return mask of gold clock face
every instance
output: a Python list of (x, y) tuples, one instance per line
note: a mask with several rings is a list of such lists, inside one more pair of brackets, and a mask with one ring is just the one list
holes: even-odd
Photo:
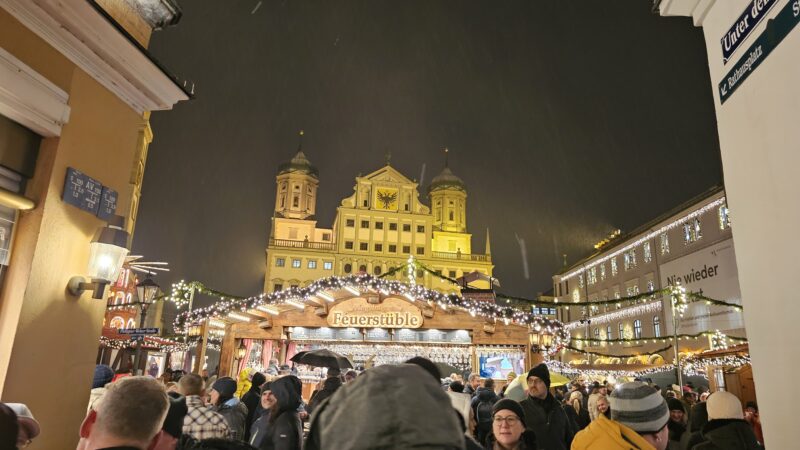
[(387, 210), (397, 210), (398, 206), (398, 199), (399, 195), (397, 189), (390, 189), (382, 188), (376, 190), (376, 201), (374, 202), (376, 209)]

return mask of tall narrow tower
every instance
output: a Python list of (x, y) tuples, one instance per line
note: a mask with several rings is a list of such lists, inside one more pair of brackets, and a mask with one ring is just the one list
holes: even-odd
[(300, 132), (301, 141), (296, 155), (288, 162), (280, 165), (278, 173), (276, 177), (277, 191), (275, 206), (275, 217), (302, 219), (314, 218), (315, 213), (317, 190), (319, 182), (317, 168), (312, 165), (306, 157), (302, 150), (302, 141), (303, 131)]
[(445, 165), (443, 171), (432, 179), (428, 191), (431, 201), (431, 206), (434, 217), (434, 228), (443, 231), (466, 233), (466, 202), (467, 194), (465, 185), (461, 179), (452, 173), (449, 168), (448, 157), (448, 149), (445, 149)]

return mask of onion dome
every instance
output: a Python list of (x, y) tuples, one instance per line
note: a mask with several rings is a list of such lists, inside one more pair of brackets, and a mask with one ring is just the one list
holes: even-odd
[(445, 167), (437, 176), (433, 178), (427, 191), (430, 192), (442, 189), (454, 189), (464, 191), (466, 191), (466, 186), (462, 180), (449, 169), (447, 155), (449, 150), (445, 148)]
[[(298, 172), (317, 177), (319, 173), (317, 168), (310, 163), (302, 150), (302, 140), (299, 146), (297, 154), (288, 162), (281, 164), (278, 168), (278, 174), (281, 175), (281, 174)], [(304, 133), (301, 131), (299, 134), (301, 139)]]

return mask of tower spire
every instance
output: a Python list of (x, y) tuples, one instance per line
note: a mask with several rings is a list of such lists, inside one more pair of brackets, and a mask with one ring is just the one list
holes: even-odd
[(486, 235), (485, 254), (487, 255), (491, 255), (491, 251), (490, 236), (489, 228), (487, 227), (486, 231)]
[(449, 166), (448, 156), (449, 150), (446, 146), (444, 149), (445, 161), (445, 168), (448, 168)]
[(300, 129), (298, 135), (298, 152), (301, 152), (302, 150), (302, 142), (304, 134), (304, 130)]

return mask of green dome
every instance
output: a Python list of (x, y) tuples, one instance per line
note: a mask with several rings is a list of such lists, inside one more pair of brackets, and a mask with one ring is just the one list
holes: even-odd
[(280, 165), (278, 172), (279, 175), (293, 172), (301, 172), (318, 178), (318, 169), (312, 165), (305, 155), (302, 150), (298, 150), (297, 154), (288, 162)]
[(427, 191), (430, 192), (442, 189), (454, 189), (464, 191), (466, 191), (466, 187), (463, 181), (450, 170), (449, 167), (445, 166), (441, 173), (432, 179), (431, 183)]

